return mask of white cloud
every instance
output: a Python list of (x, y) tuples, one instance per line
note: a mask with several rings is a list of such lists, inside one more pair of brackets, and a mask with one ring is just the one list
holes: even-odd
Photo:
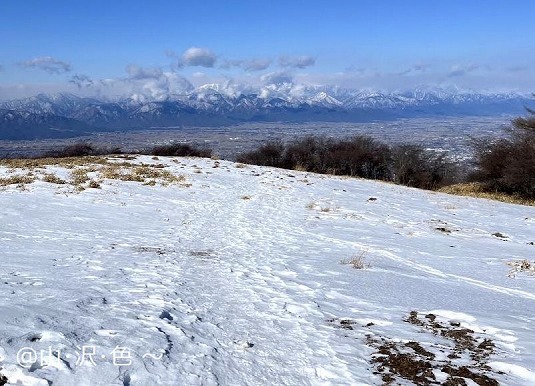
[(297, 56), (293, 57), (289, 56), (280, 56), (279, 59), (279, 64), (281, 67), (296, 68), (302, 69), (314, 65), (316, 61), (315, 57), (309, 56)]
[(159, 77), (155, 73), (153, 77), (148, 77), (149, 74), (144, 74), (144, 77), (140, 77), (128, 78), (124, 80), (120, 80), (114, 84), (115, 88), (123, 89), (125, 93), (130, 94), (146, 95), (153, 99), (160, 100), (166, 99), (171, 94), (182, 94), (190, 91), (193, 89), (193, 85), (185, 78), (173, 72), (164, 72), (162, 71)]
[(195, 47), (191, 47), (185, 51), (182, 55), (181, 60), (179, 64), (186, 66), (214, 67), (217, 57), (211, 50), (204, 48)]
[(260, 78), (263, 83), (267, 85), (270, 84), (277, 84), (292, 83), (293, 79), (291, 75), (284, 71), (279, 71), (281, 72), (273, 72), (266, 74), (262, 75)]
[(126, 69), (127, 76), (125, 77), (94, 80), (83, 74), (76, 74), (68, 82), (75, 85), (81, 90), (83, 89), (87, 92), (92, 92), (101, 96), (105, 96), (114, 98), (119, 97), (123, 98), (137, 96), (136, 99), (142, 96), (155, 100), (163, 100), (172, 94), (183, 94), (193, 90), (193, 86), (188, 79), (172, 71), (163, 71), (162, 69), (153, 67), (143, 67), (135, 65), (128, 65)]
[(131, 79), (139, 79), (137, 80), (159, 78), (163, 75), (163, 71), (159, 68), (153, 67), (142, 67), (135, 65), (129, 65), (125, 68)]
[(272, 63), (272, 59), (252, 58), (254, 59), (240, 60), (225, 60), (220, 68), (224, 69), (228, 69), (233, 67), (237, 67), (242, 69), (247, 72), (263, 71), (270, 67)]
[(93, 86), (94, 83), (92, 79), (86, 75), (82, 74), (74, 74), (69, 81), (69, 83), (75, 84), (79, 89), (82, 88), (89, 87)]
[(54, 58), (50, 56), (44, 56), (42, 57), (37, 57), (33, 59), (25, 61), (19, 63), (19, 65), (25, 68), (30, 68), (39, 69), (47, 72), (51, 74), (59, 74), (71, 71), (71, 65), (68, 63)]
[(265, 69), (269, 68), (272, 62), (271, 59), (250, 59), (252, 60), (247, 60), (243, 61), (242, 66), (241, 66), (244, 70), (249, 72), (267, 70)]
[(461, 77), (466, 75), (479, 69), (481, 66), (477, 64), (469, 64), (467, 65), (453, 65), (450, 70), (450, 71), (447, 76), (450, 77)]
[(414, 75), (425, 72), (431, 67), (429, 64), (416, 64), (405, 70), (398, 73), (396, 74), (399, 75), (403, 75), (401, 76), (408, 75)]

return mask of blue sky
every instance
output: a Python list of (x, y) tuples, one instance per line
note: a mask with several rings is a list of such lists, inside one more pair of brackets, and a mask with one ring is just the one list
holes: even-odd
[(535, 0), (486, 1), (473, 0), (455, 1), (357, 1), (160, 1), (69, 1), (1, 0), (0, 7), (0, 96), (29, 94), (41, 91), (77, 90), (84, 93), (98, 92), (119, 93), (135, 84), (142, 88), (150, 81), (155, 88), (163, 82), (175, 89), (189, 83), (198, 86), (204, 83), (231, 80), (239, 84), (260, 85), (267, 82), (289, 81), (306, 84), (326, 84), (352, 88), (402, 89), (423, 86), (459, 87), (468, 89), (535, 92)]

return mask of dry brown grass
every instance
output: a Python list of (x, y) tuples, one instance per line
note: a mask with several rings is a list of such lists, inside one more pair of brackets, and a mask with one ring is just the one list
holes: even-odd
[(81, 185), (85, 183), (90, 179), (87, 174), (88, 170), (84, 168), (76, 168), (71, 171), (70, 175), (71, 179), (71, 183), (76, 186)]
[(351, 265), (354, 269), (358, 269), (360, 270), (364, 269), (369, 268), (371, 267), (370, 263), (367, 262), (367, 251), (360, 251), (352, 256), (351, 258), (341, 260), (340, 263), (346, 265)]
[(145, 180), (142, 176), (138, 174), (133, 172), (130, 168), (124, 168), (119, 165), (107, 165), (100, 169), (100, 176), (105, 179), (119, 180), (124, 181), (145, 182)]
[(91, 188), (96, 189), (100, 189), (101, 187), (100, 183), (99, 182), (95, 180), (90, 180), (92, 181), (89, 181), (88, 187)]
[(86, 156), (82, 157), (51, 158), (25, 159), (4, 159), (0, 160), (0, 166), (19, 169), (24, 169), (51, 166), (60, 166), (71, 169), (77, 166), (82, 166), (90, 164), (106, 164), (110, 162), (108, 158), (101, 156)]
[[(175, 174), (165, 169), (166, 165), (160, 164), (149, 165), (145, 164), (138, 165), (124, 160), (135, 160), (135, 156), (130, 157), (126, 156), (100, 157), (87, 156), (87, 157), (53, 158), (29, 159), (12, 159), (0, 160), (0, 166), (7, 167), (11, 175), (0, 179), (0, 185), (4, 186), (13, 184), (22, 185), (34, 182), (37, 178), (34, 174), (40, 175), (41, 181), (58, 184), (72, 184), (79, 192), (88, 187), (93, 188), (99, 188), (103, 179), (109, 179), (138, 182), (151, 186), (158, 184), (164, 186), (175, 184), (188, 187), (185, 176)], [(70, 170), (70, 179), (66, 181), (47, 171), (46, 166), (59, 166)], [(18, 174), (22, 172), (26, 174)]]
[(156, 185), (159, 181), (162, 185), (181, 184), (185, 182), (185, 176), (181, 175), (176, 175), (168, 171), (163, 169), (157, 165), (154, 166), (146, 165), (131, 167), (124, 167), (120, 165), (115, 165), (111, 164), (104, 167), (100, 170), (100, 175), (106, 179), (112, 179), (126, 181), (140, 182), (151, 186)]
[(32, 183), (36, 180), (35, 176), (27, 174), (26, 175), (22, 175), (14, 174), (16, 175), (11, 175), (7, 177), (0, 177), (0, 186), (17, 185), (23, 185)]
[(306, 172), (307, 170), (307, 169), (304, 165), (300, 164), (298, 164), (294, 166), (293, 170), (302, 172)]
[(523, 259), (525, 260), (517, 260), (511, 261), (506, 264), (511, 267), (510, 270), (507, 276), (510, 277), (515, 277), (517, 273), (524, 272), (531, 276), (535, 276), (535, 262), (531, 262), (527, 259)]
[(51, 173), (46, 173), (42, 176), (41, 180), (48, 183), (59, 184), (66, 184), (67, 182), (61, 178)]
[(464, 183), (447, 186), (439, 189), (438, 192), (457, 195), (488, 199), (509, 203), (522, 205), (535, 206), (535, 200), (529, 200), (498, 192), (492, 192), (486, 191), (484, 185), (480, 183), (475, 182), (473, 183)]

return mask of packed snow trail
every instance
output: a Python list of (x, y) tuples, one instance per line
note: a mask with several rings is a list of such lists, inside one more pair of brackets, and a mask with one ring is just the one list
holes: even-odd
[[(2, 248), (0, 335), (1, 372), (12, 383), (35, 385), (141, 385), (382, 384), (370, 360), (375, 349), (365, 342), (369, 336), (388, 336), (399, 340), (422, 339), (421, 331), (403, 321), (410, 311), (429, 312), (460, 322), (491, 339), (498, 346), (491, 365), (505, 374), (492, 374), (504, 384), (531, 384), (535, 378), (535, 278), (519, 273), (516, 278), (508, 277), (507, 261), (535, 258), (535, 208), (426, 192), (383, 183), (198, 159), (137, 157), (136, 163), (164, 164), (167, 170), (185, 175), (190, 186), (147, 186), (140, 183), (105, 179), (99, 188), (75, 192), (70, 185), (58, 185), (37, 181), (21, 189), (11, 185), (0, 191), (0, 237)], [(17, 361), (17, 354), (22, 347), (60, 352), (58, 362), (35, 363), (24, 369)], [(370, 266), (359, 270), (341, 262), (361, 253)], [(118, 346), (131, 354), (120, 361), (112, 354)], [(340, 328), (337, 321), (350, 320), (356, 324), (350, 329)], [(47, 167), (61, 176), (69, 172), (60, 167)], [(428, 342), (441, 342), (441, 337), (425, 336)]]

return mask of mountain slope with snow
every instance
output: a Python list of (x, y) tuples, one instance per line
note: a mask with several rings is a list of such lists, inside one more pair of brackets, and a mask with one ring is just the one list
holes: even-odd
[[(382, 384), (390, 375), (398, 384), (411, 384), (408, 373), (395, 372), (394, 361), (404, 356), (415, 358), (413, 364), (429, 363), (418, 375), (439, 384), (449, 379), (491, 379), (506, 385), (529, 385), (535, 383), (535, 278), (522, 271), (510, 276), (509, 262), (535, 258), (535, 208), (427, 192), (379, 182), (327, 176), (195, 158), (139, 158), (96, 159), (91, 166), (33, 164), (33, 170), (0, 166), (0, 238), (2, 245), (2, 267), (0, 285), (0, 371), (10, 382), (28, 385), (263, 385)], [(58, 361), (34, 359), (17, 365), (17, 353), (25, 347), (59, 356)], [(28, 177), (26, 183), (21, 178), (6, 182), (15, 175)], [(68, 182), (77, 175), (76, 187)]]

